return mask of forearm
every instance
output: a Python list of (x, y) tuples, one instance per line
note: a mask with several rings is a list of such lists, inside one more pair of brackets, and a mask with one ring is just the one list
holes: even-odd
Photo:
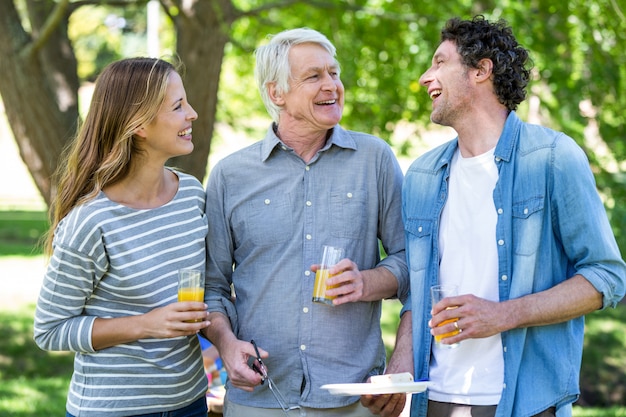
[(516, 299), (501, 303), (502, 310), (506, 313), (508, 329), (548, 325), (563, 322), (592, 312), (602, 307), (602, 294), (596, 290), (590, 282), (581, 275), (577, 275), (547, 290)]
[(95, 351), (121, 344), (135, 341), (144, 338), (150, 337), (150, 335), (144, 333), (144, 327), (142, 323), (143, 315), (129, 316), (117, 318), (96, 318), (93, 325), (92, 334), (92, 345)]
[(378, 267), (373, 269), (362, 271), (363, 277), (363, 294), (362, 301), (375, 301), (395, 297), (398, 290), (398, 282), (395, 276), (385, 267)]
[(220, 351), (224, 350), (229, 341), (236, 340), (236, 337), (232, 330), (229, 318), (221, 312), (210, 312), (208, 319), (211, 323), (211, 325), (202, 330), (202, 334)]
[(154, 309), (147, 313), (116, 318), (97, 318), (94, 322), (92, 330), (92, 347), (97, 350), (121, 344), (149, 338), (162, 339), (194, 335), (211, 324), (207, 319), (206, 304), (198, 302), (181, 302)]
[(409, 372), (414, 375), (413, 356), (412, 325), (412, 311), (407, 311), (402, 316), (398, 327), (394, 350), (387, 367), (386, 373), (398, 373)]

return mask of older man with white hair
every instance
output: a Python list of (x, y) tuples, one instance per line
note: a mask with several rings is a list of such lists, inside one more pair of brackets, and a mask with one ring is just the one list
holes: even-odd
[[(343, 129), (339, 124), (343, 112), (344, 91), (334, 47), (325, 36), (314, 30), (302, 28), (281, 32), (256, 51), (256, 76), (263, 100), (273, 121), (264, 139), (223, 159), (213, 168), (207, 187), (207, 212), (210, 228), (208, 241), (207, 284), (211, 325), (204, 334), (218, 347), (229, 376), (225, 405), (225, 416), (280, 416), (293, 410), (294, 414), (312, 416), (367, 416), (371, 413), (360, 404), (358, 396), (334, 396), (319, 387), (331, 383), (360, 383), (385, 371), (385, 352), (380, 329), (381, 299), (394, 297), (405, 298), (409, 288), (401, 211), (402, 172), (390, 147), (380, 138)], [(332, 306), (313, 302), (312, 297), (316, 267), (324, 245), (341, 246), (345, 256), (331, 272), (329, 296), (335, 296)], [(379, 240), (387, 256), (381, 260)]]

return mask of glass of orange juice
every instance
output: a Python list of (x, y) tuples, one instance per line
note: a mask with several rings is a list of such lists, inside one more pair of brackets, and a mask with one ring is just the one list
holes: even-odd
[[(190, 301), (203, 302), (204, 300), (204, 281), (202, 271), (193, 269), (182, 269), (178, 271), (178, 302)], [(187, 321), (188, 322), (199, 322), (203, 320), (198, 319), (197, 320)]]
[[(454, 285), (435, 285), (431, 287), (432, 304), (433, 306), (445, 298), (458, 295), (458, 286)], [(460, 332), (458, 328), (453, 330), (453, 331), (434, 336), (435, 340), (435, 344), (437, 347), (452, 348), (459, 346), (459, 342), (452, 344), (445, 344), (441, 343), (442, 339), (456, 335)], [(438, 327), (458, 321), (457, 317), (452, 319), (446, 320), (439, 324)], [(449, 310), (457, 307), (448, 307)]]
[(329, 273), (329, 268), (333, 266), (342, 259), (343, 249), (338, 247), (325, 245), (323, 248), (322, 260), (316, 273), (312, 301), (329, 305), (332, 305), (332, 301), (335, 297), (326, 295), (326, 290), (334, 287), (328, 287), (326, 284), (326, 280), (333, 275)]

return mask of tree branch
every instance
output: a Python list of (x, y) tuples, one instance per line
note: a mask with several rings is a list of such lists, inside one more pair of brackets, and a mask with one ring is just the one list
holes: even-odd
[(241, 11), (240, 16), (245, 17), (257, 16), (263, 12), (269, 10), (276, 8), (281, 8), (290, 6), (299, 3), (307, 3), (301, 0), (283, 0), (281, 1), (277, 1), (264, 4), (256, 8), (245, 11)]
[(70, 6), (72, 11), (77, 9), (80, 7), (89, 5), (106, 6), (110, 6), (123, 7), (129, 5), (134, 5), (139, 4), (146, 3), (150, 0), (77, 0), (72, 2)]
[(181, 7), (180, 1), (176, 0), (160, 0), (160, 3), (162, 7), (162, 9), (170, 19), (170, 20), (174, 21), (175, 19), (173, 15), (171, 13), (169, 9), (173, 6), (177, 8), (178, 9), (182, 8)]
[(313, 7), (325, 9), (338, 9), (354, 11), (362, 11), (372, 15), (376, 15), (385, 19), (399, 21), (414, 21), (420, 16), (414, 13), (410, 14), (406, 13), (394, 13), (385, 11), (381, 9), (370, 8), (348, 3), (343, 3), (339, 4), (322, 0), (316, 1), (318, 0), (280, 0), (264, 4), (256, 8), (246, 11), (241, 11), (241, 16), (252, 17), (259, 15), (265, 11), (275, 8), (282, 8), (291, 6), (299, 3), (303, 3)]
[(69, 0), (60, 0), (56, 5), (43, 26), (39, 32), (39, 36), (34, 39), (34, 41), (25, 47), (21, 54), (23, 58), (34, 56), (45, 44), (51, 35), (58, 26), (64, 17), (69, 4)]
[(611, 0), (611, 4), (614, 9), (615, 9), (616, 13), (621, 19), (622, 20), (626, 20), (624, 14), (615, 0)]
[(70, 3), (70, 0), (59, 0), (45, 22), (40, 31), (38, 36), (21, 52), (21, 57), (33, 57), (46, 43), (51, 35), (56, 29), (66, 14), (70, 14), (78, 8), (87, 5), (102, 5), (104, 4), (116, 6), (122, 6), (132, 4), (144, 3), (148, 0), (107, 0), (103, 1), (93, 0), (87, 0), (77, 1)]

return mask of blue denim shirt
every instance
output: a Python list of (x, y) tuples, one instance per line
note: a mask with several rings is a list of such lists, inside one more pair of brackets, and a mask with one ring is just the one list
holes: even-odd
[[(253, 340), (270, 355), (265, 361), (270, 375), (289, 404), (317, 408), (333, 408), (355, 403), (360, 397), (335, 396), (319, 387), (324, 384), (365, 382), (369, 376), (384, 373), (385, 353), (380, 327), (381, 301), (348, 303), (333, 307), (312, 302), (314, 276), (309, 266), (319, 263), (324, 244), (344, 247), (344, 255), (364, 270), (381, 266), (387, 268), (398, 280), (398, 299), (406, 299), (409, 289), (401, 208), (402, 171), (390, 147), (381, 139), (335, 126), (325, 146), (306, 164), (295, 152), (279, 140), (271, 127), (264, 139), (221, 160), (212, 170), (207, 188), (207, 214), (209, 223), (206, 291), (209, 311), (221, 311), (229, 316), (234, 332), (240, 340)], [(266, 383), (250, 393), (227, 385), (229, 400), (246, 406), (277, 408), (277, 404)], [(235, 287), (236, 302), (230, 300), (231, 284)], [(387, 255), (381, 261), (379, 239)]]
[[(494, 156), (500, 176), (492, 195), (498, 216), (496, 235), (498, 255), (499, 296), (503, 301), (546, 290), (577, 274), (583, 275), (603, 296), (603, 307), (614, 306), (624, 295), (626, 270), (597, 190), (586, 156), (570, 137), (547, 128), (523, 122), (511, 111), (495, 150)], [(579, 375), (583, 346), (584, 318), (580, 317), (559, 324), (510, 330), (502, 334), (504, 365), (504, 384), (496, 415), (500, 417), (531, 416), (555, 405), (559, 417), (571, 415), (571, 404), (579, 396)], [(438, 281), (438, 237), (440, 216), (447, 198), (450, 162), (459, 142), (457, 138), (427, 153), (415, 161), (406, 174), (403, 189), (403, 219), (405, 224), (406, 248), (411, 284), (411, 296), (403, 309), (412, 311), (414, 371), (416, 378), (428, 379), (431, 350), (431, 337), (427, 323), (431, 308), (429, 287)], [(427, 392), (413, 396), (411, 416), (426, 416)]]

